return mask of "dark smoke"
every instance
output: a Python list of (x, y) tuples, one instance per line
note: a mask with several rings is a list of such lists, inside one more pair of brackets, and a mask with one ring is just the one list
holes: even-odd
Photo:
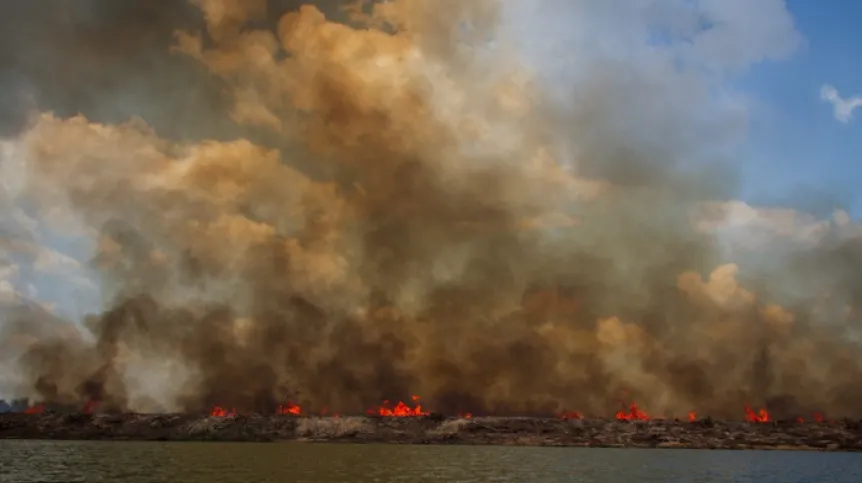
[[(567, 408), (600, 415), (615, 412), (622, 401), (635, 400), (649, 411), (677, 416), (690, 411), (735, 418), (745, 405), (771, 405), (778, 413), (817, 410), (849, 416), (862, 405), (858, 335), (858, 241), (836, 235), (813, 249), (793, 251), (779, 266), (751, 274), (754, 291), (739, 284), (736, 266), (724, 261), (716, 235), (698, 229), (691, 218), (706, 202), (733, 197), (736, 185), (733, 170), (711, 156), (686, 164), (714, 136), (685, 130), (684, 116), (667, 126), (670, 138), (656, 139), (630, 131), (637, 109), (652, 110), (644, 94), (664, 95), (667, 86), (623, 80), (625, 65), (607, 64), (566, 103), (553, 103), (506, 49), (493, 50), (483, 39), (496, 36), (507, 46), (498, 2), (388, 2), (361, 29), (329, 21), (318, 8), (222, 0), (202, 3), (207, 33), (198, 35), (186, 7), (152, 8), (153, 28), (94, 30), (146, 58), (163, 58), (173, 37), (171, 64), (156, 64), (170, 84), (160, 84), (133, 64), (111, 64), (113, 53), (92, 54), (105, 73), (142, 88), (141, 99), (157, 99), (158, 114), (118, 125), (110, 118), (43, 115), (25, 129), (20, 141), (27, 154), (28, 201), (38, 207), (64, 206), (99, 243), (93, 260), (113, 303), (88, 322), (94, 341), (49, 335), (27, 345), (19, 369), (40, 399), (65, 404), (98, 400), (108, 408), (202, 410), (214, 404), (244, 410), (271, 411), (287, 397), (309, 408), (355, 413), (380, 401), (422, 396), (426, 406), (442, 412), (547, 413)], [(185, 98), (197, 86), (225, 86), (232, 122), (269, 132), (251, 140), (183, 142), (198, 129), (223, 129), (209, 114), (220, 104)], [(144, 13), (93, 6), (113, 26)], [(120, 94), (98, 93), (87, 83), (92, 105), (105, 106)], [(577, 153), (571, 171), (556, 161), (565, 147)], [(204, 66), (210, 78), (197, 84), (183, 74)], [(256, 141), (275, 138), (281, 152)], [(89, 46), (85, 34), (68, 44)], [(52, 95), (72, 99), (64, 89)]]

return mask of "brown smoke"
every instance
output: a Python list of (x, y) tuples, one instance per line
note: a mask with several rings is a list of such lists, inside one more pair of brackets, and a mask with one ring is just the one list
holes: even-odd
[[(736, 265), (721, 262), (714, 237), (696, 229), (691, 217), (705, 199), (727, 191), (728, 179), (687, 173), (669, 161), (673, 148), (617, 138), (602, 103), (612, 101), (597, 82), (588, 102), (570, 113), (551, 108), (530, 72), (520, 67), (497, 28), (500, 6), (494, 1), (396, 0), (377, 6), (369, 16), (353, 10), (356, 27), (329, 21), (316, 7), (304, 6), (281, 17), (274, 31), (247, 27), (266, 12), (265, 1), (198, 0), (207, 24), (205, 34), (178, 32), (175, 51), (199, 62), (232, 89), (234, 121), (267, 129), (296, 145), (292, 150), (273, 150), (245, 140), (188, 143), (162, 138), (140, 120), (114, 125), (44, 114), (24, 135), (32, 204), (65, 207), (100, 241), (94, 261), (114, 302), (103, 314), (87, 322), (96, 342), (49, 336), (31, 344), (20, 365), (39, 397), (60, 403), (96, 399), (119, 409), (177, 408), (197, 411), (213, 404), (268, 412), (287, 396), (308, 407), (357, 412), (382, 400), (421, 395), (429, 408), (446, 412), (539, 413), (571, 408), (594, 414), (614, 413), (621, 398), (633, 399), (652, 412), (677, 415), (693, 410), (717, 416), (737, 416), (744, 404), (767, 405), (788, 413), (813, 409), (851, 415), (862, 402), (856, 383), (862, 371), (857, 342), (847, 334), (856, 324), (855, 305), (825, 325), (804, 293), (783, 308), (768, 301), (769, 279), (758, 295), (739, 284)], [(779, 275), (794, 278), (859, 251), (852, 249), (794, 257)], [(579, 158), (574, 169), (562, 167), (552, 138), (562, 122)], [(160, 367), (159, 394), (134, 397)], [(848, 293), (848, 287), (836, 284), (832, 293)]]

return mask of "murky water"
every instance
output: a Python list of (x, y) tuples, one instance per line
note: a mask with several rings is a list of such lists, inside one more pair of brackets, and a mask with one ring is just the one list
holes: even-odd
[(455, 483), (574, 482), (617, 483), (649, 482), (856, 483), (862, 482), (862, 455), (832, 453), (582, 449), (560, 448), (348, 445), (195, 443), (136, 443), (25, 441), (0, 441), (0, 483), (61, 482), (196, 483), (321, 483), (344, 482), (354, 483), (437, 482)]

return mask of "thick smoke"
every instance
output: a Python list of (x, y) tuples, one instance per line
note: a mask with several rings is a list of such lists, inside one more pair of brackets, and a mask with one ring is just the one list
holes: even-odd
[(632, 130), (670, 88), (685, 102), (709, 95), (710, 84), (685, 83), (670, 72), (626, 80), (626, 60), (591, 59), (569, 92), (550, 92), (539, 73), (521, 64), (516, 32), (507, 26), (507, 6), (492, 0), (451, 2), (398, 0), (348, 11), (353, 26), (329, 21), (316, 6), (293, 8), (268, 29), (266, 1), (198, 0), (206, 29), (175, 34), (174, 53), (205, 68), (232, 93), (232, 120), (267, 131), (286, 147), (278, 150), (245, 139), (193, 142), (163, 136), (139, 119), (115, 125), (44, 113), (24, 132), (19, 145), (27, 164), (27, 202), (44, 209), (63, 207), (99, 242), (93, 261), (112, 302), (105, 312), (86, 321), (93, 339), (55, 335), (30, 340), (19, 366), (35, 397), (54, 402), (102, 401), (107, 408), (201, 410), (213, 404), (269, 412), (286, 397), (307, 407), (354, 413), (383, 400), (421, 395), (429, 408), (445, 412), (545, 413), (566, 408), (602, 415), (617, 411), (620, 400), (634, 400), (653, 413), (678, 416), (692, 410), (716, 416), (737, 416), (745, 404), (767, 405), (779, 413), (819, 410), (848, 416), (862, 404), (858, 339), (858, 246), (842, 238), (826, 239), (817, 249), (789, 252), (778, 266), (755, 271), (748, 289), (740, 285), (738, 267), (724, 259), (718, 238), (693, 223), (696, 213), (723, 216), (705, 202), (733, 197), (734, 177), (718, 153), (729, 128), (706, 122), (694, 125), (673, 106), (654, 125)]

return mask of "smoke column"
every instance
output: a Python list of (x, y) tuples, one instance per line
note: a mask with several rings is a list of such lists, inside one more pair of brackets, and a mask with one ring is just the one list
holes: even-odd
[[(530, 55), (553, 47), (526, 42), (525, 32), (562, 10), (575, 31), (606, 15), (591, 2), (536, 2), (537, 10), (492, 0), (462, 1), (401, 0), (328, 9), (346, 22), (333, 21), (314, 5), (288, 6), (275, 15), (266, 1), (195, 0), (204, 24), (174, 32), (169, 48), (175, 57), (202, 69), (229, 94), (229, 117), (241, 135), (224, 135), (225, 124), (187, 113), (175, 136), (137, 119), (118, 122), (45, 112), (34, 118), (14, 143), (25, 173), (21, 195), (32, 208), (74, 224), (95, 243), (91, 266), (98, 271), (108, 307), (86, 320), (87, 332), (41, 330), (31, 313), (9, 318), (1, 340), (15, 350), (19, 386), (37, 399), (72, 405), (95, 399), (107, 408), (142, 410), (203, 410), (212, 404), (268, 412), (287, 398), (306, 406), (355, 413), (381, 401), (420, 394), (428, 408), (450, 413), (539, 414), (568, 408), (602, 416), (614, 413), (624, 398), (659, 414), (682, 415), (690, 411), (735, 418), (745, 404), (767, 405), (778, 413), (815, 410), (849, 416), (862, 405), (858, 329), (858, 243), (831, 231), (815, 247), (785, 252), (778, 263), (754, 266), (747, 284), (721, 248), (722, 240), (701, 224), (723, 219), (737, 179), (726, 147), (745, 127), (732, 99), (714, 106), (714, 84), (762, 58), (786, 55), (784, 45), (727, 60), (707, 34), (690, 48), (667, 53), (660, 69), (626, 56), (617, 39), (593, 46), (576, 34), (558, 41), (575, 46), (555, 61)], [(677, 18), (672, 36), (694, 36), (698, 18)], [(630, 21), (662, 12), (648, 1), (633, 7)], [(191, 141), (184, 135), (213, 124), (220, 135)], [(715, 22), (730, 13), (717, 8)], [(678, 60), (690, 70), (672, 70)]]

